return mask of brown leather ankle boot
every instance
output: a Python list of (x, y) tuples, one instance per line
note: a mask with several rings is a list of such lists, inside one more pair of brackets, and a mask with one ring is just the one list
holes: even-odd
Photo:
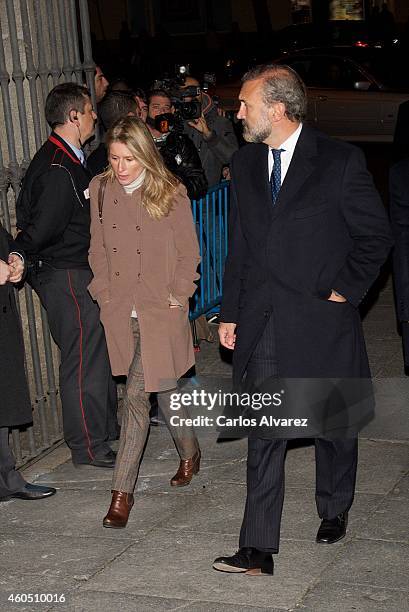
[(198, 473), (200, 469), (201, 452), (199, 448), (194, 456), (186, 460), (182, 459), (180, 460), (180, 464), (177, 472), (170, 482), (171, 486), (179, 486), (179, 487), (188, 485), (191, 482), (193, 475)]
[(112, 490), (112, 501), (108, 512), (103, 521), (103, 526), (107, 528), (122, 528), (126, 527), (128, 520), (130, 511), (131, 511), (134, 501), (134, 497), (132, 493)]

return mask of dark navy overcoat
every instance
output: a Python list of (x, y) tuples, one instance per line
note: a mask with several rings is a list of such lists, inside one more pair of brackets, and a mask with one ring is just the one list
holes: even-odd
[[(249, 144), (234, 154), (232, 162), (230, 240), (224, 278), (221, 321), (237, 323), (237, 338), (233, 358), (234, 382), (240, 383), (249, 359), (270, 315), (274, 318), (278, 371), (279, 377), (320, 378), (350, 378), (369, 377), (369, 369), (358, 306), (377, 277), (392, 245), (391, 231), (384, 207), (367, 170), (362, 152), (354, 146), (333, 139), (304, 125), (277, 200), (273, 208), (268, 174), (268, 147), (263, 144)], [(333, 288), (347, 299), (344, 304), (326, 300)]]

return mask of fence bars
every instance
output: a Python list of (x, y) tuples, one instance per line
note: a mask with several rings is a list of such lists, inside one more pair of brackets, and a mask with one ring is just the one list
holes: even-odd
[(228, 216), (229, 182), (225, 181), (209, 189), (208, 193), (201, 199), (192, 201), (192, 212), (199, 243), (201, 262), (199, 266), (200, 279), (197, 290), (191, 301), (190, 318), (192, 322), (202, 315), (208, 314), (220, 304), (222, 293), (222, 279), (225, 260), (228, 248)]
[[(85, 76), (95, 98), (93, 77), (95, 65), (92, 56), (87, 0), (6, 0), (0, 4), (0, 189), (0, 221), (9, 232), (15, 230), (15, 205), (23, 176), (33, 155), (47, 137), (49, 130), (44, 117), (44, 106), (46, 97), (51, 88), (59, 83), (67, 81), (83, 82)], [(18, 308), (21, 313), (26, 351), (26, 368), (33, 411), (33, 425), (24, 430), (12, 429), (12, 443), (18, 467), (37, 456), (62, 438), (62, 420), (55, 372), (59, 362), (59, 353), (51, 339), (45, 312), (29, 286), (25, 285), (24, 289), (16, 293)]]

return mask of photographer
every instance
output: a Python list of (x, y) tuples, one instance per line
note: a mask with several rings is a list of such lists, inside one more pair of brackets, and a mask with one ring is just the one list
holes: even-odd
[(183, 131), (183, 120), (175, 112), (175, 108), (169, 94), (164, 90), (156, 89), (151, 91), (148, 97), (148, 114), (146, 123), (162, 156), (167, 167), (185, 185), (189, 199), (198, 199), (206, 194), (208, 184), (198, 153), (192, 141)]
[(223, 167), (229, 164), (232, 155), (239, 148), (232, 123), (229, 119), (219, 114), (218, 110), (212, 99), (207, 93), (200, 89), (199, 81), (191, 76), (187, 76), (184, 84), (181, 88), (183, 94), (183, 89), (197, 88), (197, 96), (183, 96), (185, 102), (196, 100), (201, 103), (202, 111), (201, 117), (185, 122), (184, 131), (193, 142), (197, 149), (209, 185), (214, 185), (221, 181)]

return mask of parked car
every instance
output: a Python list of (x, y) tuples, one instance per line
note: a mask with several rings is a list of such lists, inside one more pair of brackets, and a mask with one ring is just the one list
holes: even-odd
[(274, 42), (281, 52), (292, 52), (301, 49), (313, 47), (320, 47), (337, 45), (348, 46), (358, 45), (362, 44), (371, 46), (390, 47), (395, 45), (399, 45), (399, 34), (391, 31), (389, 36), (380, 36), (378, 32), (374, 31), (374, 27), (368, 22), (361, 20), (329, 20), (324, 27), (322, 25), (313, 23), (302, 23), (290, 25), (276, 32)]
[[(382, 49), (363, 47), (331, 47), (306, 49), (283, 55), (275, 62), (289, 65), (297, 71), (306, 83), (308, 90), (308, 123), (333, 136), (349, 141), (392, 142), (399, 104), (409, 99), (409, 76), (400, 56)], [(228, 110), (239, 110), (238, 95), (240, 88), (240, 81), (224, 85), (220, 85), (215, 89), (222, 107)]]

